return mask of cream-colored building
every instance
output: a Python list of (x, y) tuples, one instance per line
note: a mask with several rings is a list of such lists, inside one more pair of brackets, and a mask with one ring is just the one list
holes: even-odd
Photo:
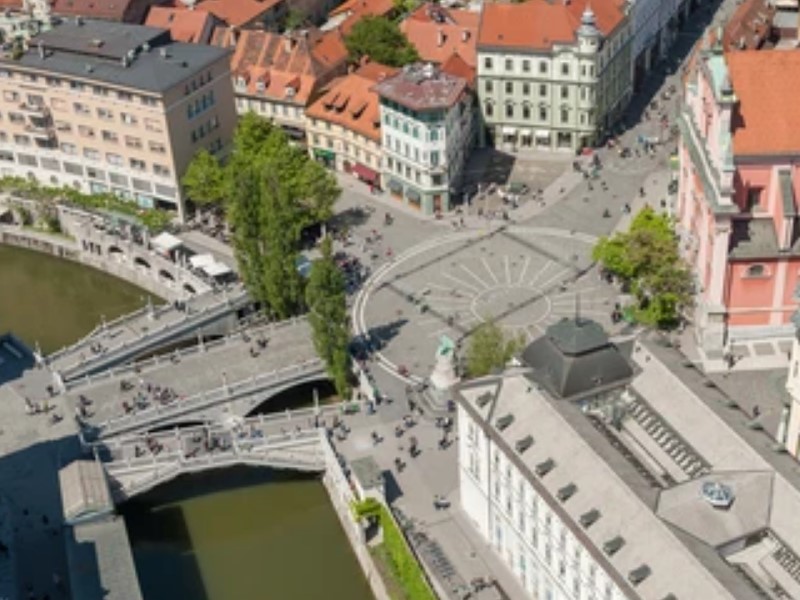
[(369, 186), (382, 187), (380, 177), (382, 156), (379, 97), (372, 89), (381, 80), (396, 73), (396, 69), (375, 63), (367, 63), (355, 72), (334, 81), (323, 95), (310, 105), (306, 111), (307, 146), (311, 157), (335, 170), (351, 174)]
[(173, 210), (183, 219), (185, 202), (178, 182), (195, 153), (204, 148), (216, 154), (225, 150), (232, 137), (236, 119), (230, 73), (229, 51), (209, 46), (173, 42), (165, 29), (78, 19), (61, 25), (31, 40), (30, 48), (18, 59), (0, 57), (0, 175), (28, 177), (53, 186), (71, 186), (88, 193), (112, 192), (144, 206)]

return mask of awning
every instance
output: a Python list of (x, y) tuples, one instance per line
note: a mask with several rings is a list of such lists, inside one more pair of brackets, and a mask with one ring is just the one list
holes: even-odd
[(366, 166), (359, 163), (356, 163), (352, 168), (352, 172), (361, 179), (371, 183), (377, 183), (379, 179), (379, 173), (372, 169)]
[(532, 137), (532, 131), (528, 129), (524, 129), (520, 130), (520, 136), (525, 138), (529, 138)]
[(207, 266), (214, 264), (216, 262), (214, 258), (211, 254), (200, 254), (189, 257), (190, 266), (195, 269), (202, 269)]
[(420, 201), (421, 197), (419, 192), (411, 188), (407, 188), (409, 189), (406, 189), (406, 197), (411, 200), (414, 201)]
[(318, 148), (314, 148), (314, 154), (316, 158), (322, 158), (331, 160), (335, 160), (335, 153), (330, 150)]
[(538, 139), (549, 139), (550, 137), (550, 133), (549, 131), (541, 130), (537, 130), (535, 133), (535, 137)]
[(389, 179), (388, 186), (390, 190), (396, 193), (401, 193), (403, 189), (403, 184), (398, 181), (393, 179)]
[(510, 127), (504, 127), (503, 126), (502, 131), (504, 135), (515, 135), (517, 131), (516, 128)]
[(172, 234), (165, 232), (158, 235), (151, 240), (151, 244), (157, 251), (164, 252), (171, 252), (184, 244), (181, 240)]
[(202, 269), (208, 276), (214, 278), (223, 276), (231, 273), (231, 269), (227, 265), (217, 262), (207, 265), (203, 266)]

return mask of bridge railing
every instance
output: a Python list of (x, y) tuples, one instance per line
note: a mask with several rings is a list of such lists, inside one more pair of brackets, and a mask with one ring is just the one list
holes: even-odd
[(88, 360), (75, 362), (61, 370), (62, 378), (66, 379), (70, 377), (72, 373), (93, 364), (109, 361), (139, 345), (144, 341), (149, 344), (160, 338), (167, 338), (176, 332), (184, 329), (188, 326), (195, 326), (195, 322), (214, 317), (229, 310), (242, 300), (243, 296), (232, 299), (228, 298), (219, 303), (204, 307), (197, 312), (185, 315), (180, 320), (165, 324), (157, 329), (149, 330), (135, 339), (123, 341), (120, 345), (113, 348), (106, 352), (90, 356)]
[(232, 401), (260, 391), (275, 384), (285, 381), (292, 377), (302, 376), (319, 370), (324, 366), (320, 358), (313, 358), (298, 364), (277, 369), (259, 376), (255, 376), (213, 389), (209, 391), (195, 394), (182, 399), (178, 399), (168, 404), (155, 406), (139, 411), (108, 420), (99, 425), (100, 436), (110, 435), (116, 430), (129, 427), (134, 425), (194, 411), (226, 401)]
[[(147, 360), (113, 367), (96, 374), (87, 374), (82, 377), (64, 382), (66, 389), (71, 390), (90, 385), (125, 374), (133, 374), (152, 367), (188, 357), (192, 355), (207, 351), (242, 341), (242, 331), (238, 331), (220, 339), (187, 348), (181, 348), (164, 355), (156, 355)], [(261, 325), (245, 333), (251, 337), (273, 332), (305, 322), (307, 317), (301, 316), (277, 322), (273, 322)], [(174, 329), (178, 329), (177, 325), (185, 325), (185, 320), (175, 324)], [(135, 344), (138, 340), (132, 340), (129, 345)]]

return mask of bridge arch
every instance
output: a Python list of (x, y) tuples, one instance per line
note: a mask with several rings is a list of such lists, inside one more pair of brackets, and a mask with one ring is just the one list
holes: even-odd
[(115, 245), (110, 245), (107, 249), (107, 255), (114, 257), (124, 257), (125, 253), (121, 248)]
[[(245, 418), (262, 413), (266, 414), (288, 410), (294, 410), (313, 406), (314, 390), (315, 386), (320, 392), (320, 400), (323, 401), (336, 393), (332, 382), (325, 372), (318, 372), (271, 389), (269, 395), (260, 399), (257, 404), (252, 405), (240, 415)], [(294, 393), (298, 396), (294, 398), (286, 397), (289, 393)]]
[(195, 294), (197, 293), (196, 289), (190, 284), (186, 283), (183, 286), (184, 291), (188, 292), (190, 294)]
[(141, 266), (146, 268), (150, 270), (151, 266), (149, 262), (143, 258), (139, 256), (138, 256), (134, 258), (134, 265), (137, 266)]
[(161, 268), (163, 269), (160, 269), (158, 275), (160, 279), (170, 282), (175, 282), (175, 277), (169, 270), (165, 269)]

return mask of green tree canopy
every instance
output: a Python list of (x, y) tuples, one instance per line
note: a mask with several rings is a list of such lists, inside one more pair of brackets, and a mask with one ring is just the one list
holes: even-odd
[(467, 372), (470, 377), (477, 377), (486, 375), (497, 369), (502, 369), (519, 349), (520, 350), (524, 342), (522, 338), (507, 336), (501, 327), (493, 321), (487, 321), (478, 326), (470, 337), (467, 352)]
[(315, 349), (326, 364), (328, 373), (335, 385), (337, 392), (342, 399), (348, 399), (350, 390), (349, 375), (350, 361), (348, 347), (350, 338), (347, 313), (345, 280), (341, 271), (334, 262), (331, 238), (327, 237), (322, 242), (322, 257), (313, 262), (305, 292), (305, 298), (309, 311), (308, 317), (312, 327)]
[(198, 205), (222, 204), (226, 196), (226, 190), (225, 173), (218, 160), (206, 149), (202, 149), (194, 156), (183, 177), (181, 182), (189, 198)]
[(345, 42), (351, 63), (359, 63), (364, 56), (375, 62), (395, 67), (400, 67), (419, 60), (419, 56), (415, 48), (400, 30), (398, 24), (384, 17), (368, 16), (355, 23), (350, 34), (346, 37)]
[(611, 237), (601, 238), (593, 249), (593, 257), (609, 272), (619, 278), (635, 297), (637, 302), (635, 309), (637, 319), (646, 324), (661, 327), (671, 327), (679, 322), (681, 311), (691, 303), (693, 287), (691, 273), (680, 256), (677, 239), (673, 231), (671, 219), (666, 215), (658, 213), (650, 207), (646, 207), (634, 217), (628, 232), (618, 232)]
[(192, 174), (188, 183), (209, 196), (222, 197), (226, 199), (227, 218), (233, 232), (233, 244), (243, 280), (254, 299), (262, 303), (273, 316), (283, 318), (299, 313), (304, 307), (303, 281), (297, 270), (301, 232), (307, 226), (330, 218), (340, 190), (333, 175), (313, 160), (298, 146), (291, 144), (281, 128), (253, 113), (247, 113), (238, 123), (231, 155), (225, 165), (219, 165), (214, 157), (200, 152), (187, 172)]

